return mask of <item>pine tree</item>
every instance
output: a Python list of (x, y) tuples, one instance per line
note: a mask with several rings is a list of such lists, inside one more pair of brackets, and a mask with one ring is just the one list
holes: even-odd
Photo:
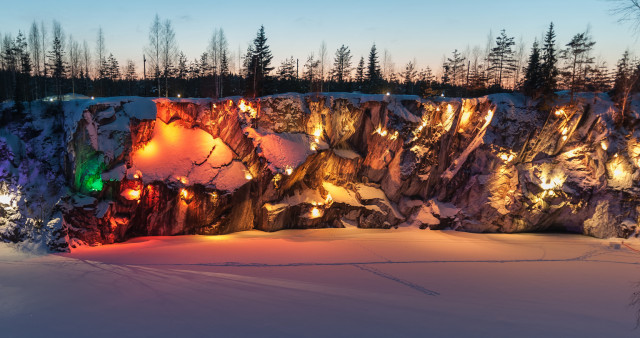
[(534, 41), (526, 70), (522, 91), (527, 95), (536, 98), (539, 94), (543, 86), (543, 70), (540, 58), (540, 50), (538, 42)]
[(634, 89), (638, 90), (637, 86), (640, 82), (640, 64), (633, 66), (630, 59), (630, 52), (626, 49), (619, 61), (618, 60), (613, 90), (613, 97), (620, 107), (622, 112), (626, 113), (631, 100), (630, 96)]
[(500, 34), (496, 39), (496, 46), (491, 49), (489, 56), (490, 70), (497, 73), (496, 84), (500, 87), (502, 87), (502, 80), (514, 71), (514, 65), (515, 61), (514, 56), (514, 52), (512, 48), (515, 44), (513, 37), (508, 37), (504, 29), (502, 29)]
[(464, 61), (467, 59), (459, 53), (457, 49), (455, 49), (452, 54), (452, 58), (447, 58), (448, 69), (450, 73), (450, 77), (453, 84), (459, 86), (463, 84), (464, 74)]
[(342, 83), (349, 79), (351, 72), (351, 61), (352, 57), (349, 48), (344, 45), (342, 45), (336, 52), (334, 60), (334, 64), (332, 72), (334, 79), (341, 83)]
[(311, 90), (313, 90), (313, 83), (319, 80), (320, 76), (319, 75), (319, 70), (320, 60), (316, 60), (312, 52), (308, 57), (306, 62), (304, 66), (305, 70), (303, 74), (303, 78), (307, 81), (309, 81)]
[(557, 79), (559, 72), (557, 66), (557, 55), (555, 43), (555, 35), (553, 22), (551, 22), (548, 30), (545, 36), (542, 49), (542, 77), (543, 81), (541, 90), (543, 95), (547, 96), (551, 95), (556, 91), (557, 85)]
[(576, 34), (567, 45), (567, 49), (563, 51), (563, 53), (566, 63), (563, 73), (566, 82), (570, 90), (571, 96), (571, 102), (573, 102), (575, 93), (577, 91), (584, 88), (587, 76), (590, 69), (590, 64), (594, 63), (594, 58), (590, 56), (590, 52), (595, 44), (591, 39), (588, 31)]
[(413, 94), (414, 84), (414, 80), (416, 79), (417, 75), (417, 71), (416, 71), (414, 62), (410, 61), (409, 61), (405, 67), (405, 69), (403, 73), (403, 80), (405, 87), (405, 92), (409, 94)]

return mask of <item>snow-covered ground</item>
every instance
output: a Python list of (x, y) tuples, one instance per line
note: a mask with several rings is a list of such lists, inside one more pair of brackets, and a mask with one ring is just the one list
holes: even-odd
[[(5, 244), (0, 244), (0, 337), (153, 337), (314, 336), (378, 337), (421, 336), (508, 337), (638, 337), (640, 329), (634, 330), (638, 309), (629, 305), (632, 293), (640, 288), (640, 253), (624, 245), (618, 248), (610, 241), (575, 235), (553, 234), (476, 234), (448, 231), (433, 231), (402, 228), (395, 230), (348, 229), (291, 230), (269, 233), (251, 231), (219, 236), (143, 237), (126, 243), (97, 247), (82, 247), (68, 254), (27, 254)], [(640, 240), (624, 242), (636, 250), (640, 249)]]

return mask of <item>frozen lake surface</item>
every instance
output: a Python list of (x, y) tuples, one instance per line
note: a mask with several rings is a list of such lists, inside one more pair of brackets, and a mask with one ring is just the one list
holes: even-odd
[(638, 337), (640, 332), (635, 326), (638, 309), (629, 305), (632, 293), (640, 288), (640, 250), (640, 240), (630, 240), (618, 248), (612, 244), (622, 240), (601, 240), (577, 235), (555, 234), (476, 234), (403, 228), (395, 230), (347, 229), (290, 230), (273, 233), (250, 231), (221, 236), (143, 237), (120, 244), (97, 247), (82, 247), (68, 254), (29, 254), (6, 244), (0, 244), (0, 337), (64, 337), (75, 336), (108, 337), (194, 337), (212, 336), (311, 337), (342, 336), (357, 337), (442, 336), (495, 337)]

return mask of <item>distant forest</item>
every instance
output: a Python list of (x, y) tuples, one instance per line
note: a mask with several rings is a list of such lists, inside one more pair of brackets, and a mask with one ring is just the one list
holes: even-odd
[(495, 37), (490, 35), (485, 48), (476, 47), (465, 51), (454, 50), (448, 57), (443, 57), (441, 68), (435, 70), (428, 67), (418, 70), (414, 59), (396, 71), (388, 51), (380, 52), (374, 43), (367, 56), (354, 57), (348, 46), (343, 45), (330, 55), (324, 43), (304, 60), (287, 58), (275, 66), (264, 26), (260, 27), (248, 49), (232, 58), (223, 29), (214, 30), (207, 49), (199, 58), (190, 61), (179, 49), (171, 21), (161, 19), (156, 15), (149, 29), (148, 41), (144, 49), (143, 72), (131, 59), (122, 63), (106, 50), (103, 30), (99, 28), (94, 46), (91, 50), (86, 40), (80, 43), (64, 32), (60, 23), (54, 20), (51, 26), (34, 22), (27, 32), (18, 31), (15, 37), (7, 33), (2, 36), (0, 54), (0, 101), (13, 100), (18, 111), (23, 110), (25, 102), (72, 93), (94, 96), (106, 96), (219, 97), (239, 95), (251, 97), (288, 92), (340, 91), (370, 93), (413, 94), (423, 96), (477, 96), (490, 93), (520, 91), (533, 98), (551, 98), (557, 90), (581, 91), (608, 92), (625, 108), (628, 98), (640, 89), (640, 61), (627, 50), (613, 68), (592, 56), (595, 44), (588, 30), (575, 34), (569, 42), (557, 43), (553, 22), (549, 26), (542, 41), (535, 41), (528, 50), (503, 30)]

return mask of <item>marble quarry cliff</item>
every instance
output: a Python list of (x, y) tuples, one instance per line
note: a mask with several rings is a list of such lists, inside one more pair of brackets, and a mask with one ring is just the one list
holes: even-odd
[(234, 97), (217, 100), (123, 97), (65, 101), (59, 117), (47, 103), (34, 104), (25, 124), (14, 123), (0, 129), (0, 239), (7, 241), (40, 241), (52, 250), (67, 250), (69, 246), (120, 242), (136, 236), (192, 234), (215, 235), (251, 229), (267, 231), (329, 227), (392, 228), (401, 226), (478, 232), (512, 232), (569, 231), (602, 238), (637, 236), (640, 211), (640, 123), (640, 97), (635, 97), (630, 112), (623, 114), (606, 94), (583, 93), (573, 103), (561, 92), (552, 110), (536, 110), (536, 102), (518, 94), (497, 94), (476, 98), (445, 98), (423, 99), (416, 96), (316, 93), (275, 95), (252, 99)]

